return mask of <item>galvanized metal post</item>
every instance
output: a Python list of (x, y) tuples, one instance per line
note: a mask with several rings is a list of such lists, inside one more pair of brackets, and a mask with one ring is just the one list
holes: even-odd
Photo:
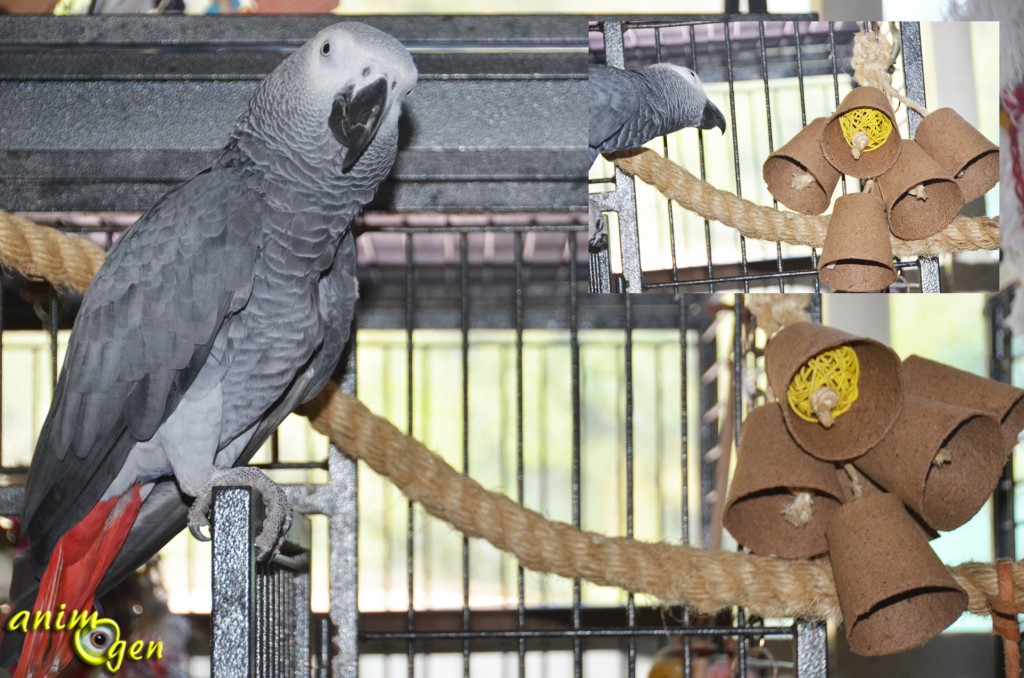
[[(922, 106), (926, 105), (926, 98), (920, 25), (918, 22), (901, 22), (900, 29), (905, 86), (907, 97)], [(933, 257), (929, 258), (918, 258), (921, 281), (921, 291), (925, 293), (941, 293), (941, 279), (938, 259)], [(916, 130), (922, 119), (921, 115), (913, 109), (908, 109), (908, 118), (910, 138), (915, 136)]]
[[(901, 22), (900, 29), (902, 44), (903, 67), (906, 93), (908, 98), (922, 106), (926, 105), (926, 99), (920, 26), (919, 22)], [(918, 125), (923, 117), (913, 109), (908, 109), (908, 117), (910, 138), (914, 137)]]
[(798, 678), (827, 678), (827, 632), (826, 625), (822, 622), (797, 621), (796, 626), (796, 669), (795, 673)]
[(938, 257), (921, 257), (918, 261), (921, 283), (921, 291), (924, 293), (941, 293), (941, 280), (939, 262)]
[(356, 462), (342, 453), (332, 445), (330, 450), (329, 471), (330, 475), (329, 486), (334, 497), (334, 509), (330, 514), (330, 563), (331, 589), (329, 617), (333, 628), (333, 643), (336, 653), (331, 662), (332, 675), (356, 678), (358, 674), (358, 605), (357, 541), (358, 533), (357, 491), (357, 471)]
[(215, 488), (212, 515), (212, 555), (213, 583), (211, 673), (213, 677), (230, 678), (254, 675), (256, 650), (254, 605), (256, 585), (255, 554), (252, 544), (254, 533), (251, 489), (242, 487)]
[[(642, 277), (634, 179), (617, 168), (615, 168), (615, 190), (590, 196), (593, 211), (615, 211), (618, 215), (618, 228), (623, 278), (625, 282), (625, 293), (642, 293)], [(606, 61), (607, 65), (620, 68), (624, 68), (624, 45), (621, 21), (605, 21), (603, 27)]]
[[(1005, 323), (1012, 295), (1005, 292), (989, 300), (986, 309), (990, 338), (989, 377), (1005, 383), (1010, 383), (1012, 379), (1012, 333)], [(1010, 454), (999, 484), (993, 496), (995, 554), (997, 558), (1016, 558), (1014, 506), (1014, 455)]]

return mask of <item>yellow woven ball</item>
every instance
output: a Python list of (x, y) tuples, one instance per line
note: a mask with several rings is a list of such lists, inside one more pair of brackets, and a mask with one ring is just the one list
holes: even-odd
[(858, 397), (859, 363), (855, 350), (847, 345), (820, 353), (804, 364), (791, 381), (787, 391), (787, 399), (794, 413), (805, 421), (815, 423), (819, 421), (812, 404), (812, 397), (822, 386), (831, 388), (838, 395), (838, 403), (832, 410), (832, 417), (836, 418), (848, 410)]
[(845, 140), (852, 148), (854, 136), (859, 132), (864, 132), (869, 140), (863, 151), (868, 152), (881, 147), (887, 140), (893, 129), (892, 123), (888, 116), (876, 109), (870, 108), (856, 108), (840, 116), (840, 125)]

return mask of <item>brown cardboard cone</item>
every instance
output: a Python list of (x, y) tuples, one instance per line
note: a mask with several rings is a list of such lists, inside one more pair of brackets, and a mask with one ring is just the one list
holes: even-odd
[(907, 392), (951, 405), (979, 410), (994, 415), (1001, 425), (1004, 438), (1003, 453), (1008, 453), (1017, 442), (1018, 435), (1024, 428), (1024, 390), (917, 356), (910, 356), (903, 363), (903, 371)]
[[(779, 403), (769, 403), (750, 412), (743, 426), (736, 467), (730, 488), (723, 519), (724, 525), (737, 541), (755, 553), (793, 559), (809, 558), (824, 553), (827, 548), (825, 529), (840, 505), (840, 490), (832, 465), (809, 456), (792, 440), (783, 421)], [(797, 491), (809, 494), (810, 512), (798, 521), (786, 510), (792, 508)]]
[[(821, 214), (829, 206), (832, 194), (839, 179), (839, 173), (823, 156), (820, 144), (821, 133), (828, 119), (821, 117), (811, 122), (787, 143), (769, 156), (763, 166), (763, 177), (772, 195), (786, 207), (805, 214)], [(810, 176), (802, 184), (799, 180), (806, 176)]]
[(940, 530), (952, 530), (967, 522), (980, 510), (998, 484), (1006, 458), (1000, 424), (992, 415), (939, 402), (907, 393), (899, 419), (879, 445), (857, 460), (855, 466), (880, 485), (898, 496), (931, 527)]
[[(854, 89), (845, 97), (839, 107), (829, 119), (822, 133), (821, 146), (823, 154), (834, 167), (841, 172), (862, 179), (875, 178), (886, 172), (896, 161), (901, 150), (898, 142), (901, 138), (892, 108), (885, 94), (875, 87), (862, 86)], [(850, 145), (843, 136), (840, 119), (844, 114), (858, 108), (869, 108), (877, 110), (887, 116), (892, 124), (892, 130), (886, 142), (877, 149), (863, 152), (858, 160), (853, 157)]]
[(858, 654), (872, 656), (896, 653), (918, 646), (942, 631), (967, 609), (967, 594), (958, 586), (945, 566), (924, 539), (900, 500), (892, 494), (872, 495), (844, 505), (836, 515), (827, 531), (829, 550), (838, 597), (851, 649)]
[(879, 196), (869, 193), (854, 193), (839, 198), (833, 211), (819, 262), (819, 273), (821, 280), (837, 291), (852, 292), (879, 292), (892, 284), (897, 278), (883, 203)]
[(953, 177), (963, 192), (965, 202), (982, 196), (998, 183), (1000, 175), (999, 148), (951, 108), (943, 108), (932, 112), (922, 120), (916, 131), (915, 138), (919, 145), (931, 155), (949, 176)]
[[(856, 476), (860, 495), (856, 494), (853, 487), (853, 481), (846, 469), (846, 465), (836, 467), (837, 478), (842, 492), (842, 502), (846, 503), (875, 494), (885, 493), (887, 491), (851, 464), (852, 473)], [(917, 515), (911, 512), (911, 516), (926, 540), (930, 541), (939, 537), (940, 533), (928, 525)]]
[(890, 228), (894, 235), (905, 240), (920, 240), (935, 234), (948, 226), (963, 205), (963, 194), (960, 188), (928, 153), (914, 141), (902, 139), (900, 157), (890, 170), (877, 179), (889, 219)]
[[(846, 461), (858, 457), (877, 445), (898, 418), (903, 400), (903, 379), (898, 356), (889, 348), (872, 339), (856, 337), (842, 331), (808, 322), (787, 325), (769, 341), (765, 351), (765, 363), (769, 384), (781, 403), (785, 422), (795, 441), (810, 454), (827, 461)], [(805, 421), (795, 414), (785, 398), (789, 384), (805, 363), (818, 354), (847, 344), (856, 352), (860, 366), (858, 397), (848, 411), (836, 417), (832, 428), (825, 428), (821, 423)]]

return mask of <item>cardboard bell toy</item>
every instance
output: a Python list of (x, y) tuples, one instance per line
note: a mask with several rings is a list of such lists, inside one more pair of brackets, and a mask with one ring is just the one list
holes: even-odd
[(833, 211), (819, 261), (819, 278), (835, 291), (856, 292), (879, 292), (895, 282), (898, 276), (894, 265), (890, 237), (883, 204), (879, 196), (872, 193), (854, 193), (838, 198)]
[(915, 138), (919, 145), (932, 156), (948, 175), (952, 177), (962, 190), (965, 201), (971, 201), (984, 195), (1000, 181), (999, 148), (990, 141), (955, 111), (949, 107), (933, 111), (923, 118), (916, 131)]
[(736, 466), (723, 517), (723, 524), (738, 542), (758, 554), (793, 559), (808, 558), (822, 554), (827, 550), (826, 528), (840, 505), (840, 489), (832, 465), (809, 456), (792, 440), (783, 421), (779, 403), (769, 403), (751, 411), (744, 422)]
[(967, 522), (980, 510), (998, 484), (1006, 458), (1000, 424), (992, 415), (908, 394), (905, 398), (901, 416), (880, 444), (855, 462), (856, 468), (897, 496), (930, 526), (938, 530), (953, 530)]
[(845, 332), (809, 322), (800, 322), (787, 325), (769, 341), (765, 350), (765, 364), (769, 384), (781, 404), (785, 423), (795, 441), (810, 454), (825, 461), (845, 461), (857, 458), (878, 444), (899, 417), (903, 401), (903, 380), (898, 356), (888, 347), (872, 339), (856, 337)]
[(902, 148), (899, 158), (890, 170), (878, 178), (879, 185), (893, 235), (905, 240), (920, 240), (939, 232), (949, 225), (964, 204), (963, 194), (959, 186), (919, 144), (910, 140), (901, 140), (900, 144)]
[(948, 570), (931, 548), (899, 499), (893, 495), (883, 493), (871, 495), (844, 505), (836, 515), (828, 529), (829, 550), (838, 597), (851, 649), (858, 654), (870, 656), (890, 654), (914, 648), (941, 632), (966, 610), (968, 596), (956, 583)]
[(893, 110), (887, 97), (881, 90), (870, 86), (862, 86), (854, 89), (847, 95), (827, 123), (822, 133), (821, 146), (823, 154), (836, 169), (848, 175), (863, 179), (875, 178), (889, 170), (896, 161), (900, 153), (900, 135)]
[(811, 122), (787, 143), (769, 156), (763, 166), (763, 177), (769, 190), (776, 200), (788, 208), (806, 214), (821, 214), (829, 207), (832, 194), (839, 179), (839, 172), (825, 159), (820, 146), (821, 133), (828, 119), (821, 117)]
[(1003, 454), (1008, 453), (1016, 443), (1018, 435), (1024, 428), (1024, 390), (917, 356), (910, 356), (903, 363), (903, 371), (907, 392), (956, 406), (983, 411), (994, 415), (1001, 425), (1003, 434)]

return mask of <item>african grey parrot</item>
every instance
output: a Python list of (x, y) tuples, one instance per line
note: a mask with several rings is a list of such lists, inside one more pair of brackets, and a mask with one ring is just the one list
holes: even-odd
[[(589, 66), (589, 145), (591, 166), (599, 154), (638, 147), (655, 138), (688, 127), (707, 129), (718, 127), (724, 134), (725, 120), (721, 112), (706, 96), (700, 78), (690, 69), (666, 63), (657, 63), (634, 71), (593, 64)], [(601, 250), (608, 246), (602, 212), (591, 196), (589, 245), (592, 251)]]
[[(90, 609), (95, 597), (150, 557), (186, 524), (189, 497), (208, 497), (213, 484), (254, 484), (269, 502), (268, 521), (256, 545), (267, 556), (277, 544), (291, 517), (281, 490), (259, 472), (243, 466), (289, 412), (318, 393), (329, 378), (348, 339), (357, 295), (352, 221), (386, 177), (395, 160), (401, 107), (418, 74), (409, 53), (392, 37), (361, 23), (340, 23), (323, 30), (275, 69), (259, 86), (214, 164), (160, 199), (115, 245), (90, 287), (74, 326), (60, 379), (31, 464), (21, 522), (31, 548), (17, 559), (11, 594), (16, 608)], [(25, 641), (16, 676), (51, 675), (71, 658), (67, 633), (7, 633), (1, 663), (10, 664)], [(187, 518), (195, 533), (205, 521), (206, 498)]]
[(626, 70), (600, 65), (589, 65), (589, 143), (591, 164), (602, 153), (638, 147), (654, 138), (688, 127), (704, 129), (718, 128), (725, 132), (725, 119), (721, 112), (706, 96), (700, 79), (693, 70), (666, 63), (658, 63), (636, 70)]

